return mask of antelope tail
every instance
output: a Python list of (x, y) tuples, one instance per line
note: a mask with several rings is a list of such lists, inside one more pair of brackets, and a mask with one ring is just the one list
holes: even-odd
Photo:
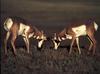
[(94, 27), (97, 32), (98, 26), (96, 23), (97, 22), (94, 22)]

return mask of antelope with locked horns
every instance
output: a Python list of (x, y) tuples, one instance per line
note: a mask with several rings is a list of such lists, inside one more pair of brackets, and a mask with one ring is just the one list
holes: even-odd
[(4, 41), (5, 47), (5, 54), (7, 54), (7, 41), (10, 36), (11, 36), (11, 46), (12, 44), (14, 54), (16, 55), (15, 41), (17, 37), (17, 36), (21, 35), (22, 36), (24, 41), (26, 45), (27, 51), (29, 54), (29, 38), (33, 37), (34, 38), (38, 40), (38, 48), (42, 48), (41, 47), (43, 43), (45, 39), (46, 41), (46, 37), (43, 32), (44, 31), (40, 31), (34, 26), (32, 26), (25, 22), (25, 20), (19, 17), (10, 17), (6, 19), (4, 23), (4, 28), (7, 32), (6, 37)]
[(72, 40), (70, 47), (70, 49), (69, 53), (70, 55), (72, 51), (72, 47), (76, 39), (76, 41), (79, 53), (80, 55), (81, 53), (81, 51), (79, 45), (79, 37), (82, 36), (86, 36), (90, 42), (89, 51), (92, 49), (92, 45), (93, 47), (93, 55), (95, 53), (96, 43), (96, 41), (94, 35), (95, 31), (97, 31), (98, 27), (98, 26), (95, 21), (91, 20), (89, 20), (80, 22), (78, 20), (78, 22), (71, 25), (70, 25), (59, 33), (57, 34), (56, 32), (54, 35), (52, 40), (53, 40), (54, 45), (54, 49), (57, 49), (60, 44), (60, 42), (66, 39), (68, 39)]

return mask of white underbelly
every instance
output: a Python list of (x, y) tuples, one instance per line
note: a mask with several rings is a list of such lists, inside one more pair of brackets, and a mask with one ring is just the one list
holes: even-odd
[(29, 30), (30, 27), (25, 25), (26, 24), (20, 23), (19, 32), (18, 30), (18, 35), (21, 35), (25, 33)]
[(82, 25), (77, 27), (72, 28), (72, 32), (73, 30), (76, 35), (76, 37), (86, 35), (86, 25)]

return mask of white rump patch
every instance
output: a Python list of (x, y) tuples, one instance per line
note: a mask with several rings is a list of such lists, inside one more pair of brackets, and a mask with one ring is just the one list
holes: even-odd
[(74, 27), (73, 26), (72, 31), (75, 32), (76, 36), (77, 37), (82, 35), (86, 35), (86, 25), (80, 25), (82, 26)]
[(11, 28), (13, 24), (13, 22), (11, 18), (10, 18), (6, 19), (6, 21), (4, 22), (4, 26), (5, 30), (9, 31)]

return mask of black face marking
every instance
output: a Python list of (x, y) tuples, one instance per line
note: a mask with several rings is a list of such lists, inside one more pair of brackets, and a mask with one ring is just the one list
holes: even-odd
[(61, 42), (59, 40), (55, 40), (55, 41), (57, 44)]
[(38, 39), (38, 41), (41, 41), (43, 39)]

